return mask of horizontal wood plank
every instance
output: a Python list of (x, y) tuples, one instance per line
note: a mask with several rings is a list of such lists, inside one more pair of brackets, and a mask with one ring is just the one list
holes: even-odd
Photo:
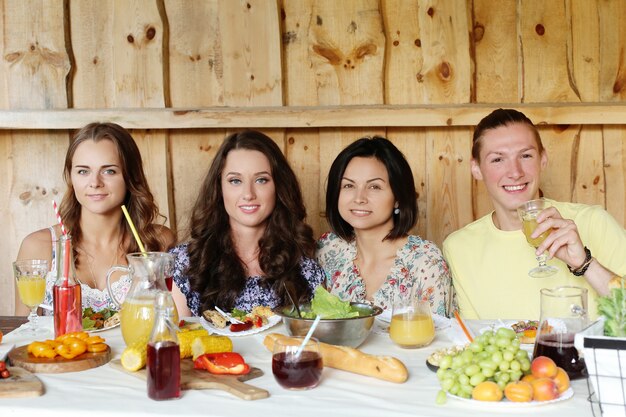
[(123, 108), (102, 109), (8, 110), (0, 111), (0, 129), (77, 129), (92, 121), (114, 122), (130, 129), (179, 129), (202, 128), (306, 128), (329, 127), (374, 127), (378, 126), (415, 127), (473, 126), (492, 110), (500, 107), (517, 109), (525, 113), (535, 124), (558, 125), (625, 125), (626, 103), (615, 103), (514, 104), (419, 105), (375, 105), (327, 106), (226, 107), (196, 108)]

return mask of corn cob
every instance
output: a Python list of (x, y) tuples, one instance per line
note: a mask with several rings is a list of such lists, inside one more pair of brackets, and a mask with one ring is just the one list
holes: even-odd
[(147, 341), (148, 340), (144, 339), (127, 346), (124, 350), (121, 356), (121, 363), (124, 368), (129, 371), (134, 372), (139, 370), (146, 366), (147, 358)]
[(200, 356), (207, 353), (232, 352), (233, 346), (231, 339), (226, 336), (214, 336), (202, 336), (198, 337), (193, 340), (191, 349), (193, 354), (193, 360), (196, 360)]
[(179, 343), (180, 351), (180, 359), (192, 357), (192, 343), (195, 338), (202, 336), (208, 336), (208, 332), (204, 329), (199, 329), (195, 330), (183, 330), (178, 332), (177, 335)]

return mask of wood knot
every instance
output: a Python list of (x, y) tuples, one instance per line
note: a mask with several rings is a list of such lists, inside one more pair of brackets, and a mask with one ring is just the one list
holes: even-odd
[(318, 26), (322, 26), (323, 24), (323, 18), (322, 20), (321, 16), (317, 15), (316, 18), (316, 23)]
[(545, 33), (545, 27), (541, 24), (537, 24), (535, 27), (535, 29), (536, 33), (540, 36), (543, 36)]
[(398, 46), (399, 45), (399, 41), (397, 40), (396, 39), (393, 43), (394, 46)]
[(149, 27), (147, 31), (146, 32), (146, 38), (149, 40), (153, 40), (156, 35), (156, 29), (153, 27)]
[(251, 9), (252, 7), (250, 3), (246, 3), (246, 5), (247, 9)]
[(596, 185), (600, 182), (600, 178), (601, 177), (597, 176), (595, 178), (594, 176), (593, 184)]
[(427, 9), (427, 14), (431, 17), (433, 17), (435, 13), (435, 11), (433, 7), (429, 7), (428, 11)]
[(329, 47), (321, 45), (313, 45), (312, 49), (315, 53), (328, 60), (331, 65), (339, 65), (342, 61), (342, 54), (335, 50)]
[(481, 41), (483, 39), (485, 30), (484, 26), (480, 23), (477, 22), (474, 26), (473, 31), (474, 41), (477, 42)]
[(348, 27), (348, 33), (354, 33), (356, 32), (358, 27), (357, 24), (353, 21), (352, 20)]
[(286, 13), (284, 9), (285, 8), (281, 8), (281, 20), (283, 20), (283, 22), (286, 18)]
[(441, 77), (443, 80), (447, 80), (451, 78), (452, 70), (450, 64), (444, 61), (439, 66), (439, 73)]
[(295, 141), (294, 137), (289, 137), (288, 140), (288, 144), (290, 145), (292, 145), (296, 142)]
[(416, 76), (417, 81), (420, 83), (424, 82), (423, 81), (423, 77), (424, 78), (422, 74), (421, 73), (417, 73)]
[(446, 121), (446, 123), (448, 126), (452, 126), (452, 120), (453, 122), (452, 118), (448, 118)]
[(367, 55), (373, 55), (375, 54), (377, 50), (377, 46), (374, 44), (370, 43), (359, 46), (356, 50), (354, 55), (358, 59), (362, 59)]
[(414, 43), (416, 47), (420, 48), (422, 44), (421, 43), (421, 39), (417, 38), (419, 39), (415, 39)]
[(96, 65), (98, 64), (98, 58), (99, 57), (95, 56), (92, 61), (93, 64)]
[(134, 38), (132, 34), (129, 34), (127, 37), (127, 41), (130, 43), (134, 43)]
[(297, 35), (295, 31), (289, 31), (283, 34), (283, 44), (285, 44), (285, 45), (296, 41), (297, 39)]
[(253, 81), (255, 80), (255, 77), (252, 73), (250, 76), (250, 80)]

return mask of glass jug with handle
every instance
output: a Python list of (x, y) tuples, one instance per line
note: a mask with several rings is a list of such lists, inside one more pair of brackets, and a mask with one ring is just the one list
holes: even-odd
[[(143, 339), (147, 344), (154, 320), (154, 307), (156, 298), (159, 291), (167, 291), (165, 278), (170, 274), (174, 260), (173, 255), (163, 252), (140, 252), (127, 254), (128, 266), (113, 266), (107, 273), (107, 289), (112, 300), (119, 309), (122, 335), (127, 347)], [(119, 301), (111, 287), (111, 275), (117, 271), (121, 271), (130, 274), (131, 280), (131, 285), (124, 299)], [(174, 307), (174, 319), (178, 324), (178, 313)]]
[(540, 305), (541, 313), (533, 354), (533, 358), (540, 356), (546, 356), (554, 360), (557, 366), (563, 368), (571, 379), (585, 378), (587, 374), (584, 358), (579, 357), (578, 351), (574, 345), (575, 334), (585, 328), (587, 324), (587, 289), (573, 286), (563, 286), (550, 289), (540, 289), (541, 301)]

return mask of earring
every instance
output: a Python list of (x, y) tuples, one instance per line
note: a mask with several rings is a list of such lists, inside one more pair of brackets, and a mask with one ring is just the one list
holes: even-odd
[(393, 212), (394, 212), (395, 215), (398, 215), (400, 213), (400, 209), (397, 207), (396, 207)]

